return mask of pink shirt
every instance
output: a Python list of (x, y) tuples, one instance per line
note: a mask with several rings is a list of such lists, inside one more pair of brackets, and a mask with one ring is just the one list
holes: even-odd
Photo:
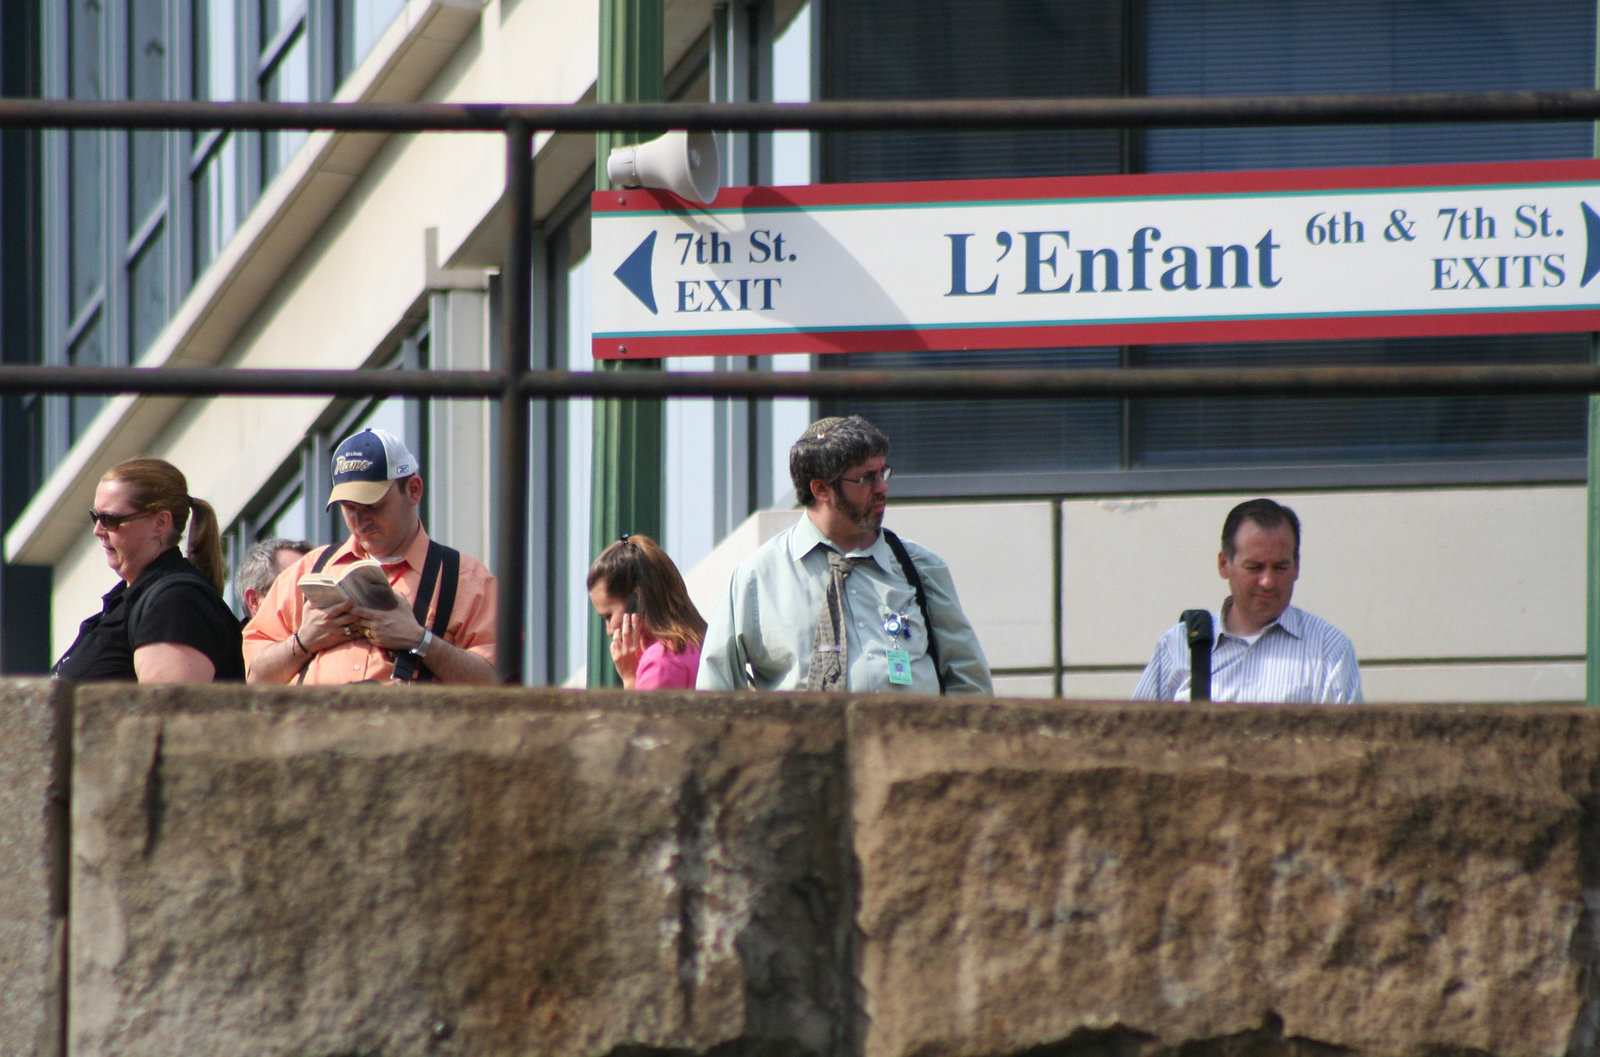
[(635, 689), (641, 690), (658, 689), (691, 689), (695, 687), (700, 655), (700, 646), (690, 643), (680, 652), (673, 652), (659, 641), (652, 641), (642, 652), (635, 676)]

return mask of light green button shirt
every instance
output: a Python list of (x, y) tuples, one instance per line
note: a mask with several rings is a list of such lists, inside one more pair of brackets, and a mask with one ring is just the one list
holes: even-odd
[[(701, 689), (805, 690), (817, 617), (823, 605), (830, 576), (825, 549), (837, 549), (803, 512), (794, 526), (765, 543), (737, 567), (719, 604), (709, 615), (696, 686)], [(939, 688), (924, 621), (912, 589), (881, 531), (871, 548), (846, 552), (846, 557), (865, 557), (845, 580), (844, 614), (848, 635), (847, 684), (848, 691), (938, 694)], [(912, 541), (902, 540), (923, 582), (948, 694), (993, 694), (990, 672), (976, 634), (961, 609), (948, 567), (938, 556)], [(890, 683), (887, 650), (904, 649), (911, 658), (912, 685)], [(910, 637), (891, 638), (883, 624), (893, 614), (909, 621)]]

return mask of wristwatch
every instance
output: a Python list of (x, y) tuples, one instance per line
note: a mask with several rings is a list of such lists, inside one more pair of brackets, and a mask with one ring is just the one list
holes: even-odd
[(421, 660), (425, 659), (434, 641), (435, 637), (431, 630), (425, 628), (418, 644), (407, 651)]

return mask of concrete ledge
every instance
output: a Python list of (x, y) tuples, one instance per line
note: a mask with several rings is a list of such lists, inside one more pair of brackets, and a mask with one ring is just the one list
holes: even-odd
[(1597, 836), (1594, 796), (1600, 713), (1583, 709), (1194, 706), (1130, 706), (859, 706), (850, 716), (853, 804), (860, 872), (868, 1056), (1014, 1053), (1066, 1041), (1113, 1052), (1284, 1052), (1289, 1041), (1366, 1054), (1474, 1053), (1528, 1056), (1595, 1052)]
[(1596, 1053), (1599, 713), (1582, 708), (1185, 706), (553, 691), (258, 690), (252, 688), (80, 688), (75, 707), (69, 1028), (72, 1054), (731, 1054), (909, 1057), (1093, 1053), (1097, 1057), (1307, 1055), (1583, 1055)]
[(62, 1053), (62, 979), (65, 944), (67, 758), (70, 694), (49, 680), (0, 681), (0, 833), (0, 1053), (22, 1057), (54, 1057)]
[(847, 893), (841, 725), (837, 711), (753, 701), (688, 706), (691, 694), (627, 701), (621, 695), (356, 689), (339, 692), (82, 692), (78, 734), (71, 1028), (75, 1054), (602, 1054), (622, 1047), (702, 1051), (732, 1043), (822, 1054), (845, 1026)]

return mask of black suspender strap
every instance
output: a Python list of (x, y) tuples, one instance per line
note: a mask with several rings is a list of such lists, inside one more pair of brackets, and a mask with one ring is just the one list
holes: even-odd
[(924, 622), (928, 640), (928, 651), (934, 664), (941, 695), (945, 693), (945, 678), (940, 661), (934, 629), (921, 579), (904, 545), (897, 535), (888, 529), (882, 529), (883, 533), (907, 580), (912, 587)]
[[(434, 635), (442, 638), (448, 626), (458, 588), (461, 555), (459, 551), (430, 540), (413, 607), (414, 619), (423, 627), (436, 584), (440, 591), (432, 628)], [(433, 678), (433, 673), (413, 654), (407, 651), (396, 656), (394, 677), (406, 681), (425, 681)], [(335, 548), (331, 545), (323, 548), (314, 560), (310, 572), (320, 572), (330, 558)], [(309, 664), (309, 657), (298, 673), (296, 684), (303, 684)]]
[[(331, 557), (335, 548), (331, 544), (325, 546), (318, 552), (309, 572), (314, 573), (321, 571)], [(303, 685), (312, 656), (308, 656), (300, 668), (295, 680), (296, 685)]]
[(456, 597), (460, 573), (460, 552), (448, 547), (440, 545), (443, 552), (443, 577), (440, 588), (440, 595), (432, 630), (436, 636), (443, 636), (446, 631)]
[[(424, 627), (428, 609), (436, 585), (440, 585), (440, 595), (432, 630), (435, 636), (442, 638), (447, 628), (458, 586), (461, 553), (430, 539), (412, 613), (418, 625)], [(397, 653), (393, 678), (403, 681), (425, 681), (433, 678), (433, 673), (412, 652)]]

